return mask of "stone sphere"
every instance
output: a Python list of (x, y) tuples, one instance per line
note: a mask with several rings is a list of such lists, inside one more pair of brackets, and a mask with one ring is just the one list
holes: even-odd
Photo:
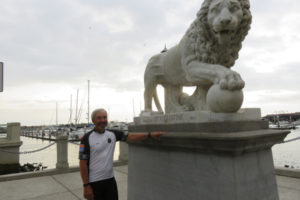
[(213, 85), (208, 91), (206, 99), (207, 104), (211, 111), (219, 113), (232, 113), (236, 112), (240, 109), (243, 102), (243, 94), (242, 90), (235, 90), (233, 91), (221, 89), (219, 85)]

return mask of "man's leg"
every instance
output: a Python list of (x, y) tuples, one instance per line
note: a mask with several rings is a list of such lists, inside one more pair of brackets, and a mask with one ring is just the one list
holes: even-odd
[(103, 181), (97, 181), (99, 182), (95, 182), (91, 183), (92, 188), (93, 190), (94, 196), (94, 200), (104, 200), (105, 198), (105, 187), (104, 189), (105, 183), (104, 185)]
[(105, 195), (105, 200), (118, 200), (118, 193), (117, 184), (115, 178), (112, 178), (107, 180), (105, 188), (106, 188)]

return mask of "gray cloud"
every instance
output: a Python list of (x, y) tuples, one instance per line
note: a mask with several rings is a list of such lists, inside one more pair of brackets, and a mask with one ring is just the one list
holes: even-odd
[[(2, 34), (3, 38), (0, 42), (1, 47), (0, 54), (7, 67), (6, 71), (9, 77), (14, 77), (14, 79), (6, 78), (7, 85), (16, 85), (42, 81), (45, 82), (75, 82), (79, 79), (87, 79), (92, 75), (104, 73), (106, 77), (100, 81), (110, 81), (110, 72), (113, 77), (124, 76), (128, 70), (138, 71), (141, 76), (148, 57), (137, 58), (141, 51), (152, 46), (159, 43), (161, 49), (157, 49), (154, 53), (158, 52), (163, 48), (164, 42), (173, 33), (164, 30), (166, 23), (165, 16), (169, 9), (173, 9), (183, 2), (179, 1), (168, 4), (164, 1), (159, 1), (154, 4), (147, 1), (134, 1), (126, 4), (122, 1), (97, 1), (83, 2), (63, 1), (46, 1), (42, 2), (36, 1), (23, 5), (7, 1), (6, 9), (2, 12), (3, 16), (7, 16), (6, 20), (1, 20), (1, 26), (11, 34)], [(98, 13), (101, 18), (101, 13), (111, 14), (116, 8), (122, 10), (129, 14), (133, 24), (132, 28), (124, 32), (116, 33), (109, 32), (105, 19), (98, 22), (94, 19)], [(131, 64), (139, 61), (140, 66)], [(86, 9), (82, 11), (78, 10), (82, 7)], [(121, 80), (117, 77), (116, 81)]]
[(298, 79), (300, 72), (300, 62), (298, 63), (285, 63), (287, 64), (280, 66), (281, 67), (277, 70), (272, 71), (274, 72), (262, 73), (258, 72), (253, 68), (243, 67), (237, 68), (234, 70), (238, 71), (246, 82), (246, 89), (250, 91), (261, 90), (261, 89), (266, 90), (291, 90), (298, 91), (300, 82), (299, 77)]
[[(34, 0), (28, 1), (18, 0), (14, 1), (3, 0), (1, 5), (0, 22), (0, 60), (5, 62), (5, 90), (25, 85), (62, 84), (75, 88), (87, 80), (91, 80), (95, 87), (101, 87), (110, 88), (120, 93), (137, 92), (142, 94), (143, 84), (143, 74), (148, 59), (154, 54), (162, 50), (165, 43), (170, 47), (178, 42), (194, 19), (202, 1), (164, 0), (151, 1), (141, 0), (124, 1), (118, 0), (105, 1), (101, 0), (80, 1), (72, 0), (49, 0), (42, 1)], [(300, 60), (290, 54), (290, 48), (296, 48), (299, 39), (300, 25), (298, 21), (300, 6), (298, 0), (252, 0), (253, 23), (249, 35), (243, 44), (239, 59), (233, 69), (241, 73), (246, 82), (245, 92), (266, 91), (272, 91), (260, 96), (260, 101), (269, 97), (275, 102), (288, 102), (283, 99), (273, 95), (275, 91), (289, 91), (295, 95), (288, 103), (297, 105), (295, 101), (299, 84), (298, 77)], [(10, 102), (17, 104), (28, 103), (20, 94), (20, 99)], [(32, 104), (44, 104), (37, 97)], [(260, 70), (264, 68), (269, 68), (265, 71)], [(22, 94), (27, 91), (19, 91)]]

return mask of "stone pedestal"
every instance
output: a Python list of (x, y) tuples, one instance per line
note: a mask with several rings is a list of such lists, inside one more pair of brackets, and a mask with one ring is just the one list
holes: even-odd
[[(18, 154), (21, 144), (22, 146), (22, 141), (20, 141), (20, 123), (8, 123), (7, 126), (7, 137), (5, 138), (1, 138), (0, 141), (0, 174), (15, 173), (19, 172), (19, 154)], [(14, 153), (7, 153), (9, 152), (16, 152)]]
[[(268, 122), (253, 118), (252, 120), (245, 118), (233, 120), (227, 120), (225, 118), (216, 122), (211, 121), (175, 123), (160, 123), (152, 124), (140, 123), (129, 127), (129, 132), (165, 131), (167, 134), (161, 137), (161, 141), (148, 140), (140, 142), (129, 142), (128, 186), (128, 199), (133, 200), (163, 200), (167, 199), (178, 200), (188, 199), (193, 200), (203, 199), (204, 200), (219, 200), (223, 199), (238, 200), (254, 200), (259, 199), (274, 200), (278, 200), (278, 194), (275, 176), (271, 147), (285, 138), (289, 131), (268, 130)], [(140, 122), (144, 120), (139, 119)]]
[(65, 169), (69, 167), (68, 160), (68, 136), (62, 135), (64, 136), (57, 136), (57, 159), (56, 168), (59, 169)]

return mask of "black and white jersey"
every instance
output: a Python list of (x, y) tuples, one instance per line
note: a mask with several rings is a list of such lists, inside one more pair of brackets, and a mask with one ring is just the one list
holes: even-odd
[(88, 160), (89, 174), (89, 181), (94, 182), (107, 179), (114, 177), (113, 168), (113, 160), (115, 145), (116, 141), (126, 141), (126, 136), (123, 132), (119, 131), (113, 131), (105, 130), (105, 133), (99, 133), (95, 131), (92, 131), (85, 134), (81, 141), (79, 153), (79, 160)]

